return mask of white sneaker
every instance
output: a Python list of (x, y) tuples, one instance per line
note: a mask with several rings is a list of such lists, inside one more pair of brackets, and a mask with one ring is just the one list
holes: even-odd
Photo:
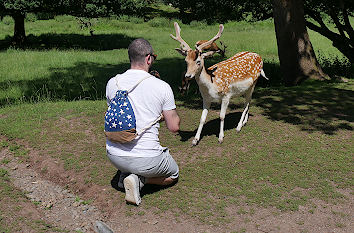
[(138, 176), (134, 174), (131, 174), (124, 179), (125, 194), (126, 192), (125, 200), (129, 203), (133, 204), (138, 205), (141, 203), (140, 190), (143, 186), (143, 183), (140, 181)]

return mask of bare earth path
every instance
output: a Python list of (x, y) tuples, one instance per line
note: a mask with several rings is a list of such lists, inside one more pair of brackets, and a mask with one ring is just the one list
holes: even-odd
[[(0, 167), (9, 171), (10, 178), (14, 186), (24, 191), (28, 199), (32, 202), (37, 203), (36, 207), (32, 207), (41, 213), (43, 220), (53, 225), (71, 232), (95, 232), (94, 224), (98, 221), (102, 221), (112, 228), (114, 232), (322, 232), (353, 232), (354, 226), (353, 212), (354, 207), (353, 196), (348, 190), (341, 190), (342, 194), (347, 198), (344, 202), (336, 205), (315, 201), (318, 207), (314, 209), (310, 207), (301, 207), (298, 211), (290, 212), (281, 212), (275, 209), (258, 209), (252, 214), (237, 213), (236, 207), (229, 207), (228, 210), (234, 217), (232, 221), (224, 226), (213, 226), (201, 223), (196, 220), (185, 217), (176, 219), (173, 214), (169, 213), (162, 214), (157, 216), (148, 210), (143, 216), (128, 216), (118, 207), (108, 215), (103, 212), (102, 208), (86, 203), (66, 189), (50, 181), (45, 179), (29, 164), (19, 162), (7, 149), (3, 149), (0, 153), (0, 161), (6, 158), (12, 162), (5, 164), (1, 164)], [(249, 207), (245, 206), (243, 208), (248, 212)]]

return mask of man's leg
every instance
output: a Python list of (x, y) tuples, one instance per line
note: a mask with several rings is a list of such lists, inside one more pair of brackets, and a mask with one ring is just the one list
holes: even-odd
[(167, 177), (154, 177), (150, 178), (146, 178), (146, 184), (147, 184), (163, 185), (164, 186), (173, 184), (173, 183), (177, 182), (178, 178), (172, 179), (174, 178), (169, 177), (165, 178)]
[(116, 168), (122, 171), (132, 173), (132, 174), (126, 177), (123, 182), (126, 193), (126, 198), (127, 202), (134, 204), (139, 205), (141, 201), (140, 196), (140, 190), (145, 183), (151, 184), (162, 185), (170, 185), (177, 182), (179, 174), (179, 169), (177, 164), (170, 154), (167, 148), (165, 149), (161, 155), (154, 157), (141, 158), (139, 157), (128, 157), (114, 156), (107, 153), (109, 158)]
[(148, 184), (162, 185), (165, 186), (173, 184), (177, 182), (178, 180), (179, 172), (179, 168), (177, 164), (170, 154), (168, 149), (166, 148), (163, 152), (158, 158), (159, 159), (158, 163), (156, 163), (155, 167), (151, 171), (153, 172), (150, 174), (146, 174), (146, 178), (145, 183)]

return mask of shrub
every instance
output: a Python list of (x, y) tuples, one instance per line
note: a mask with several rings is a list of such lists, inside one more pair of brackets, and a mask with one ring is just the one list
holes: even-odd
[(202, 20), (200, 21), (192, 21), (190, 22), (190, 26), (193, 27), (205, 28), (207, 25), (207, 24), (206, 20)]
[(37, 18), (36, 14), (32, 13), (30, 13), (26, 14), (26, 16), (25, 21), (28, 22), (34, 22), (38, 19)]
[(14, 23), (13, 18), (9, 16), (5, 16), (2, 20), (1, 22), (5, 24), (6, 25), (10, 25)]
[(117, 20), (119, 21), (126, 22), (139, 23), (143, 23), (144, 21), (144, 19), (139, 17), (126, 15), (119, 15), (121, 16), (117, 16)]
[(152, 27), (170, 27), (171, 25), (171, 24), (170, 20), (169, 20), (165, 18), (157, 17), (152, 19), (147, 23)]
[(329, 57), (322, 55), (321, 51), (317, 51), (318, 57), (317, 55), (320, 64), (323, 69), (331, 78), (335, 78), (341, 76), (347, 77), (351, 77), (351, 75), (354, 69), (354, 65), (350, 63), (348, 59), (344, 57), (340, 56), (337, 56), (333, 55)]

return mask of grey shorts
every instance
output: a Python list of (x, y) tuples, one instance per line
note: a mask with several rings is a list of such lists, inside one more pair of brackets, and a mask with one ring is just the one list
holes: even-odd
[(178, 178), (179, 174), (179, 169), (177, 164), (170, 154), (167, 147), (159, 156), (151, 157), (138, 157), (122, 156), (118, 156), (112, 155), (107, 152), (107, 156), (116, 168), (122, 172), (126, 172), (135, 174), (140, 175), (144, 177), (169, 177), (173, 179)]

